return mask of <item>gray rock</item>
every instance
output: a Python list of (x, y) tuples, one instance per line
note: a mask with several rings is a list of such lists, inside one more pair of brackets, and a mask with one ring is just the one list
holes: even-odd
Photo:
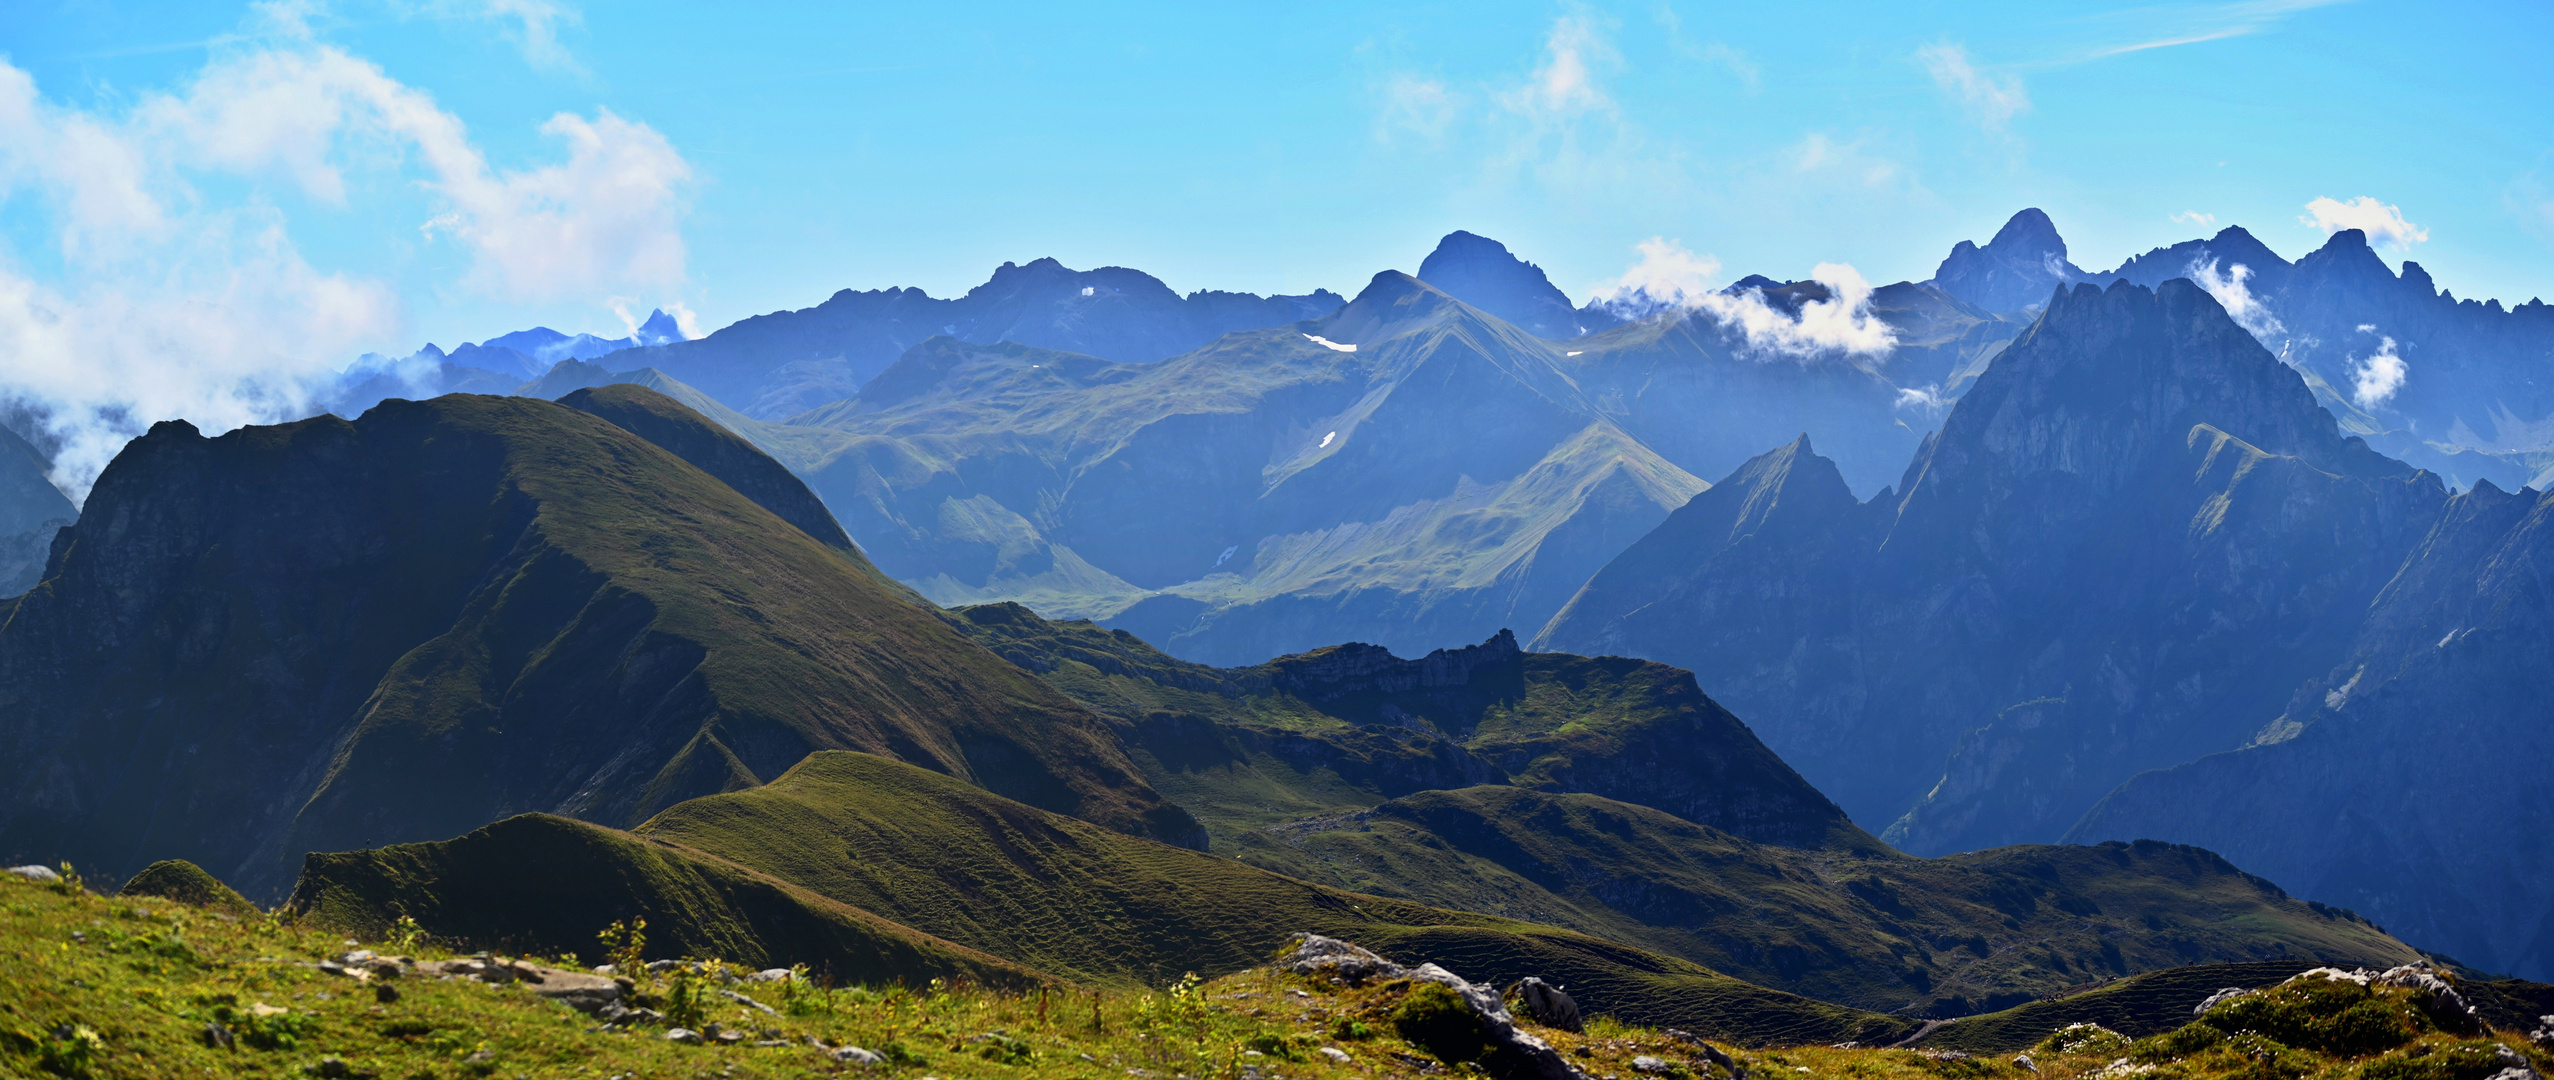
[(2427, 1009), (2445, 1030), (2460, 1034), (2477, 1034), (2483, 1030), (2482, 1020), (2476, 1011), (2448, 981), (2426, 967), (2405, 964), (2367, 977), (2372, 984), (2405, 987), (2420, 990), (2426, 994)]
[(1355, 944), (1306, 932), (1290, 938), (1290, 949), (1277, 963), (1281, 969), (1307, 975), (1329, 973), (1353, 984), (1378, 976), (1439, 983), (1452, 991), (1481, 1019), (1494, 1047), (1506, 1049), (1527, 1063), (1529, 1074), (1544, 1080), (1585, 1080), (1585, 1076), (1539, 1037), (1517, 1030), (1514, 1021), (1492, 988), (1469, 982), (1431, 962), (1407, 969)]
[(53, 883), (61, 880), (60, 875), (53, 869), (39, 865), (29, 865), (8, 868), (7, 872), (39, 882)]
[(852, 1045), (846, 1045), (830, 1050), (829, 1056), (837, 1062), (874, 1066), (884, 1064), (884, 1057), (870, 1050)]
[(2207, 997), (2193, 1009), (2193, 1015), (2203, 1014), (2222, 1003), (2252, 992), (2245, 988), (2223, 988)]
[(2543, 1049), (2554, 1049), (2554, 1015), (2543, 1015), (2538, 1018), (2538, 1025), (2528, 1036), (2532, 1043)]
[(722, 989), (717, 992), (730, 1000), (754, 1009), (768, 1015), (779, 1015), (775, 1009), (743, 994), (732, 991)]
[(1351, 1055), (1336, 1047), (1322, 1047), (1318, 1051), (1323, 1057), (1334, 1063), (1342, 1065), (1350, 1064), (1355, 1060)]
[(760, 971), (746, 977), (746, 981), (757, 982), (777, 982), (789, 980), (792, 976), (792, 970), (785, 968), (774, 968)]
[(687, 1045), (696, 1045), (702, 1042), (702, 1037), (700, 1033), (686, 1028), (676, 1027), (666, 1031), (662, 1038), (667, 1041)]
[(1665, 1074), (1671, 1071), (1674, 1066), (1663, 1058), (1641, 1054), (1632, 1058), (1631, 1067), (1636, 1072), (1652, 1074)]
[(2037, 1066), (2027, 1054), (2017, 1055), (2013, 1060), (2015, 1066), (2029, 1072), (2035, 1073), (2039, 1072)]
[(1373, 978), (1399, 978), (1408, 974), (1408, 970), (1354, 944), (1312, 933), (1299, 933), (1292, 941), (1292, 948), (1279, 962), (1280, 968), (1302, 975), (1328, 974), (1349, 985), (1357, 985)]
[(1560, 988), (1532, 975), (1521, 980), (1517, 988), (1517, 996), (1522, 1003), (1526, 1014), (1540, 1024), (1576, 1033), (1583, 1031), (1583, 1022), (1577, 1002)]

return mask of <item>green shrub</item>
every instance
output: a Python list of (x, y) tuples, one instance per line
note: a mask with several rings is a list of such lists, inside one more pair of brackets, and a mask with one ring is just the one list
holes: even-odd
[(2482, 1080), (2498, 1073), (2512, 1064), (2502, 1058), (2499, 1047), (2489, 1042), (2465, 1042), (2439, 1046), (2423, 1044), (2403, 1048), (2360, 1066), (2355, 1080)]
[(1488, 1034), (1481, 1020), (1462, 999), (1449, 988), (1433, 982), (1416, 983), (1388, 1017), (1401, 1037), (1449, 1064), (1478, 1061), (1489, 1048)]
[(2432, 1029), (2425, 1014), (2409, 1000), (2412, 992), (2393, 988), (2370, 988), (2348, 980), (2313, 978), (2292, 981), (2267, 990), (2233, 999), (2207, 1011), (2202, 1020), (2222, 1031), (2253, 1031), (2285, 1045), (2337, 1055), (2354, 1056), (2383, 1052), (2410, 1042)]
[(2128, 1047), (2128, 1056), (2134, 1061), (2148, 1063), (2160, 1062), (2187, 1057), (2202, 1052), (2224, 1041), (2226, 1033), (2204, 1021), (2196, 1021), (2175, 1030), (2136, 1041)]

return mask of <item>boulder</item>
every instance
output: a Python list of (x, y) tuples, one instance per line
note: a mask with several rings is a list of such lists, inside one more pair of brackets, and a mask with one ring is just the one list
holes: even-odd
[(1542, 1025), (1576, 1033), (1583, 1031), (1583, 1020), (1577, 1003), (1561, 988), (1545, 982), (1540, 977), (1528, 976), (1521, 980), (1516, 988), (1515, 996), (1521, 1003), (1527, 1015)]
[(1431, 962), (1407, 969), (1354, 944), (1309, 933), (1298, 933), (1278, 965), (1281, 969), (1308, 975), (1328, 972), (1351, 984), (1378, 977), (1437, 983), (1453, 992), (1480, 1021), (1492, 1053), (1506, 1052), (1522, 1065), (1524, 1074), (1544, 1080), (1586, 1080), (1584, 1075), (1539, 1037), (1518, 1030), (1497, 994), (1491, 988), (1470, 982)]
[(2193, 1015), (2203, 1014), (2224, 1002), (2251, 992), (2244, 988), (2224, 988), (2207, 997), (2193, 1009)]

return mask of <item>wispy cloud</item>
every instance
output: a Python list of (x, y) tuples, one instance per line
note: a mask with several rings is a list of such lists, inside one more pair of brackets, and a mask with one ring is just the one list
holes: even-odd
[(1915, 55), (1940, 89), (1991, 134), (2005, 135), (2014, 116), (2030, 110), (2030, 101), (2020, 76), (1983, 71), (1973, 62), (1964, 46), (1952, 43), (1939, 43), (1920, 47)]
[(1661, 3), (1655, 9), (1655, 18), (1665, 33), (1666, 41), (1672, 53), (1684, 58), (1722, 67), (1741, 83), (1750, 95), (1761, 91), (1762, 66), (1747, 54), (1720, 41), (1696, 43), (1686, 38), (1682, 18), (1671, 4)]
[(2170, 214), (2167, 219), (2176, 223), (2192, 225), (2204, 228), (2214, 225), (2216, 219), (2215, 215), (2194, 211), (2187, 211)]
[(2141, 22), (2146, 34), (2127, 43), (2092, 49), (2079, 59), (2093, 59), (2236, 38), (2270, 30), (2291, 15), (2311, 9), (2329, 6), (2348, 0), (2249, 0), (2240, 3), (2135, 9), (2120, 16)]
[(2320, 196), (2306, 204), (2307, 212), (2297, 220), (2329, 235), (2345, 229), (2361, 229), (2371, 244), (2382, 243), (2400, 250), (2407, 250), (2411, 245), (2430, 239), (2428, 230), (2407, 221), (2398, 206), (2381, 203), (2371, 196), (2362, 196), (2346, 202)]
[(1618, 65), (1620, 57), (1602, 35), (1590, 15), (1570, 15), (1557, 19), (1545, 39), (1543, 60), (1523, 83), (1500, 94), (1497, 100), (1510, 111), (1540, 123), (1565, 123), (1587, 114), (1614, 112), (1614, 101), (1598, 83), (1597, 68)]
[(1381, 89), (1374, 131), (1377, 141), (1390, 143), (1403, 136), (1414, 136), (1430, 144), (1441, 144), (1464, 106), (1463, 95), (1438, 79), (1396, 72), (1387, 78)]
[(2265, 347), (2278, 349), (2271, 341), (2285, 333), (2285, 327), (2260, 299), (2250, 294), (2247, 283), (2252, 274), (2251, 268), (2240, 263), (2221, 271), (2218, 259), (2193, 260), (2186, 270), (2186, 276), (2210, 294), (2231, 317)]

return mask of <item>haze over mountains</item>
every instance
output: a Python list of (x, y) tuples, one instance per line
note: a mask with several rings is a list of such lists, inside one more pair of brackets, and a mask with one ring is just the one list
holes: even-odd
[[(2554, 686), (2536, 469), (2553, 463), (2554, 397), (2536, 392), (2554, 337), (2544, 306), (2455, 301), (2346, 230), (2292, 265), (2237, 228), (2085, 273), (2045, 214), (2028, 209), (1922, 281), (1868, 287), (1848, 275), (1572, 303), (1540, 270), (1489, 238), (1453, 233), (1411, 273), (1379, 272), (1351, 297), (1177, 293), (1139, 271), (1008, 264), (963, 298), (857, 291), (687, 340), (604, 341), (524, 331), (408, 366), (433, 388), (517, 396), (400, 402), (209, 440), (168, 424), (130, 446), (58, 539), (42, 488), (9, 504), (41, 548), (0, 630), (10, 760), (28, 762), (0, 819), (0, 848), (45, 843), (117, 866), (172, 844), (250, 890), (280, 891), (299, 852), (445, 839), (522, 810), (619, 827), (772, 782), (817, 750), (856, 750), (982, 790), (1033, 833), (1049, 815), (1415, 906), (1527, 920), (1848, 1006), (1945, 1017), (2189, 958), (2406, 957), (2405, 941), (2487, 969), (2554, 975), (2554, 883), (2526, 840), (2554, 809), (2526, 780), (2551, 759), (2537, 717)], [(730, 836), (723, 854), (836, 901), (1031, 969), (1090, 962), (991, 932), (984, 912), (913, 908)], [(2232, 860), (2160, 846), (1980, 851), (2063, 840), (2193, 843)], [(341, 405), (394, 392), (383, 367), (350, 379)], [(1995, 961), (2008, 934), (2049, 951)], [(42, 480), (33, 445), (0, 463)]]

